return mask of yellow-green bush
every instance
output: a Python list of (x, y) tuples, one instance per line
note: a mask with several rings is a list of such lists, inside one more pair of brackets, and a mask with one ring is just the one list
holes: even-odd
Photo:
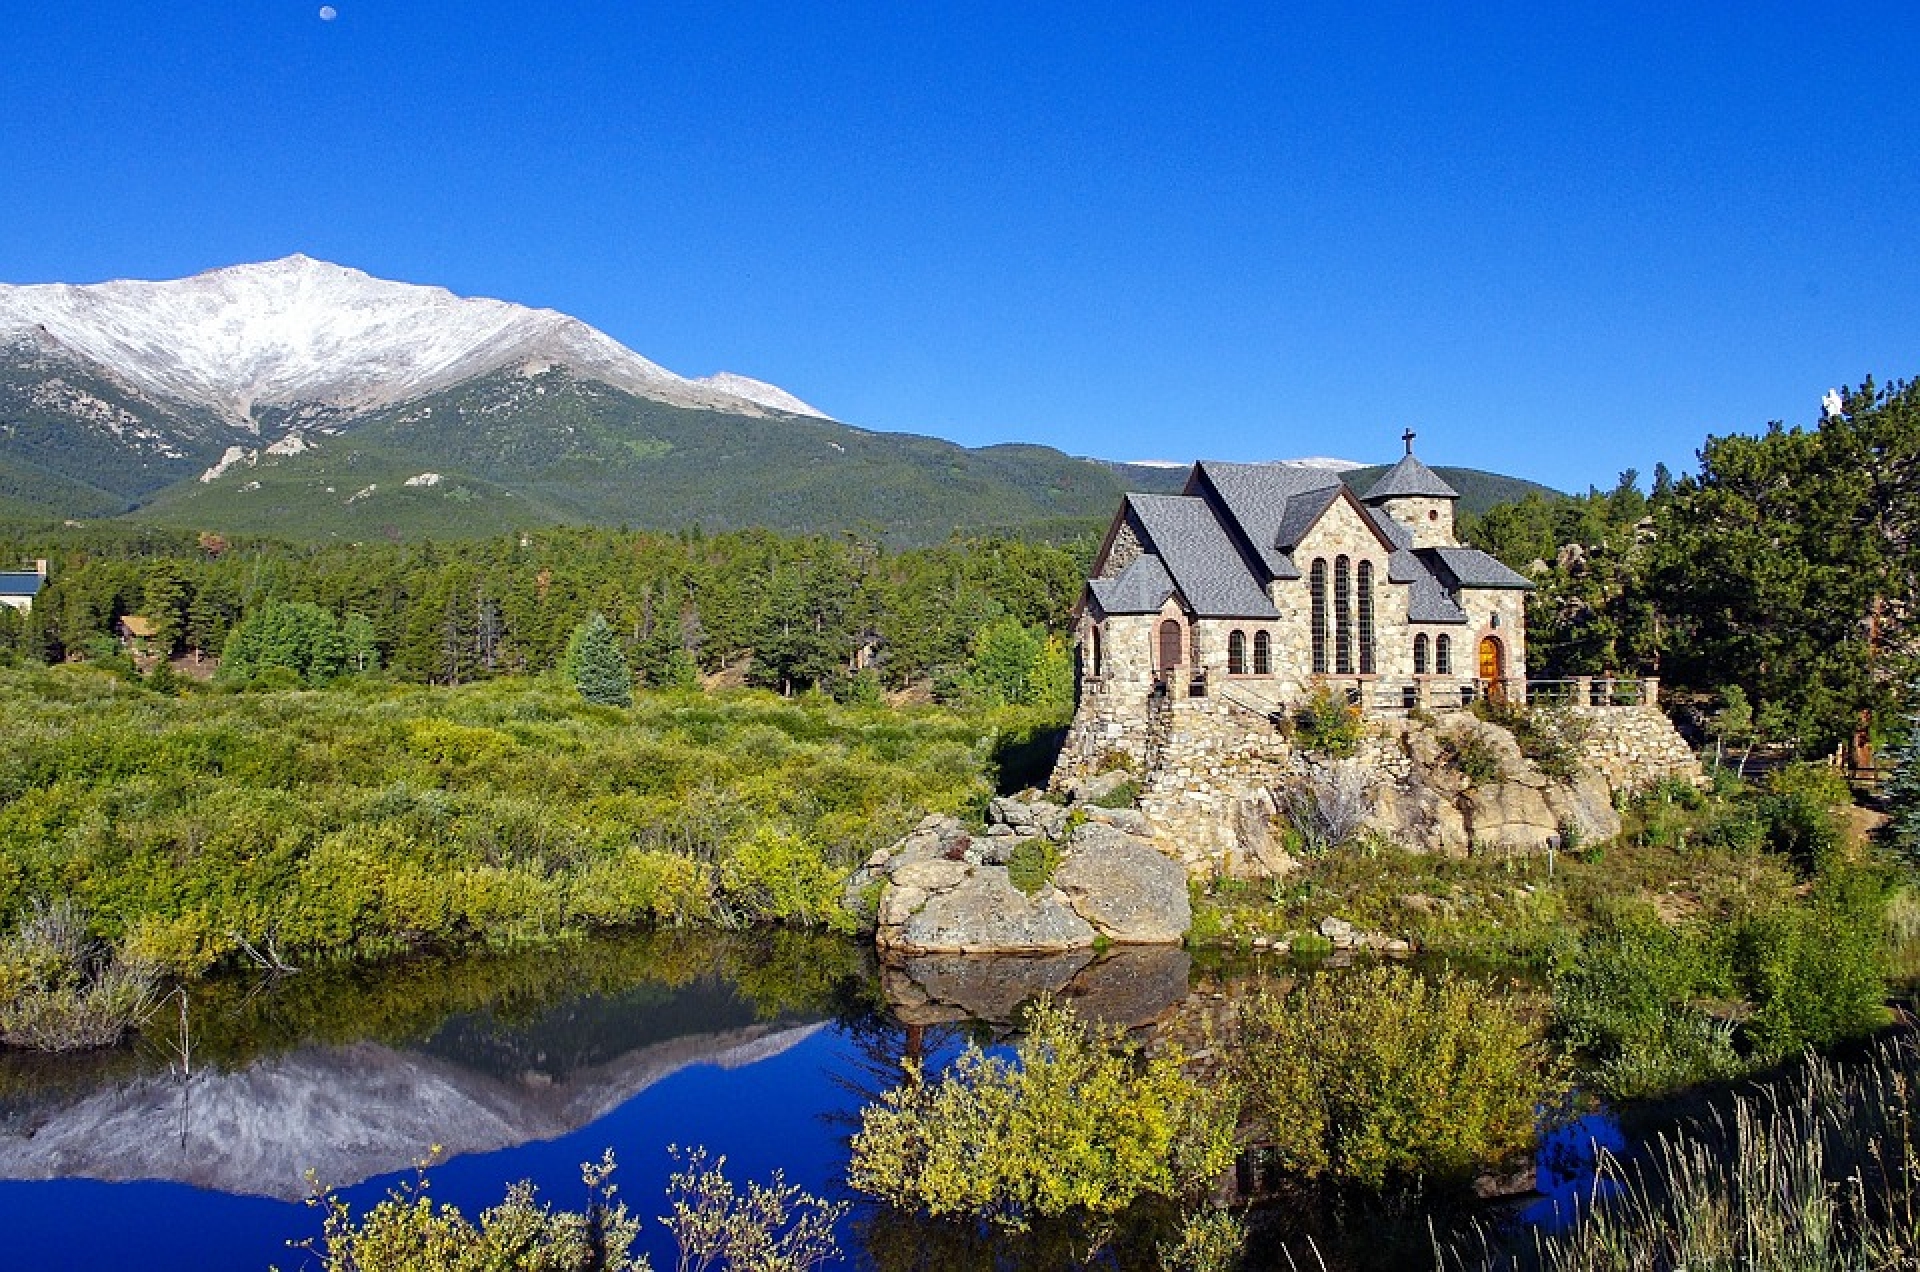
[(1018, 1228), (1041, 1216), (1117, 1214), (1145, 1195), (1176, 1199), (1208, 1191), (1233, 1158), (1234, 1101), (1184, 1075), (1178, 1053), (1145, 1058), (1116, 1032), (1086, 1027), (1061, 1005), (1043, 1004), (1031, 1011), (1016, 1066), (971, 1046), (937, 1079), (916, 1074), (864, 1110), (847, 1174), (851, 1186), (892, 1206), (947, 1217), (983, 1217)]
[(1565, 1087), (1564, 1070), (1544, 1043), (1539, 1028), (1514, 1000), (1451, 972), (1430, 980), (1403, 966), (1383, 966), (1305, 977), (1287, 992), (1264, 991), (1243, 1003), (1233, 1063), (1251, 1112), (1260, 1119), (1282, 1164), (1308, 1177), (1328, 1176), (1377, 1187), (1390, 1179), (1422, 1177), (1455, 1182), (1528, 1149), (1534, 1141), (1536, 1110), (1557, 1103)]

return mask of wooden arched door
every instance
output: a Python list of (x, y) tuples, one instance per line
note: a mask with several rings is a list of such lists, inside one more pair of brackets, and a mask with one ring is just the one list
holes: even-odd
[(1162, 671), (1172, 671), (1183, 663), (1184, 641), (1183, 624), (1176, 619), (1168, 618), (1159, 625), (1158, 632), (1157, 666)]
[(1504, 701), (1506, 696), (1504, 652), (1501, 642), (1494, 636), (1484, 636), (1478, 644), (1478, 678), (1485, 683), (1487, 695), (1495, 701)]

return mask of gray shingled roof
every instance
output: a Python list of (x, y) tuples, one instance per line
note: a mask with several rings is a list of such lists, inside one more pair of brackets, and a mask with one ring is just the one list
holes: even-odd
[(1367, 503), (1398, 497), (1421, 497), (1459, 499), (1459, 494), (1414, 455), (1409, 453), (1373, 485), (1361, 499)]
[(1416, 568), (1411, 579), (1408, 598), (1408, 618), (1410, 622), (1466, 624), (1469, 620), (1468, 615), (1452, 600), (1444, 583), (1430, 570), (1416, 560)]
[(1417, 555), (1439, 569), (1450, 587), (1498, 589), (1534, 589), (1533, 583), (1483, 551), (1470, 548), (1435, 547), (1417, 550)]
[(1109, 614), (1157, 613), (1175, 589), (1172, 581), (1159, 557), (1148, 554), (1135, 559), (1117, 575), (1110, 578), (1089, 580), (1089, 587), (1102, 610)]
[[(1296, 500), (1322, 491), (1336, 494), (1341, 483), (1338, 475), (1325, 470), (1297, 468), (1276, 464), (1244, 464), (1204, 461), (1196, 465), (1187, 490), (1191, 495), (1200, 484), (1211, 489), (1248, 541), (1271, 578), (1299, 579), (1300, 572), (1288, 553), (1304, 528), (1288, 541), (1282, 532), (1296, 516)], [(1323, 512), (1328, 503), (1321, 503), (1318, 510)]]
[(1144, 532), (1189, 608), (1199, 617), (1276, 618), (1276, 610), (1231, 535), (1205, 500), (1196, 496), (1162, 496), (1131, 494), (1126, 498)]
[(0, 572), (0, 595), (17, 596), (36, 596), (45, 584), (45, 578), (35, 571), (23, 572)]

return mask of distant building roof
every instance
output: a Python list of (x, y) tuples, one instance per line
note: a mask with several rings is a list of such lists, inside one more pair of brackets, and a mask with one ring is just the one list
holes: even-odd
[(157, 632), (157, 624), (151, 618), (137, 615), (126, 615), (119, 621), (128, 636), (141, 639), (151, 639)]
[(1410, 452), (1410, 448), (1408, 453), (1374, 484), (1362, 498), (1362, 502), (1371, 503), (1391, 498), (1416, 497), (1458, 499), (1461, 495)]
[(0, 572), (0, 595), (36, 597), (47, 582), (44, 576), (35, 571), (15, 571), (11, 572)]

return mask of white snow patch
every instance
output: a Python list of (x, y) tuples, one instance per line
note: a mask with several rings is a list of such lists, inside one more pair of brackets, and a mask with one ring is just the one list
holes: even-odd
[(403, 486), (411, 488), (429, 488), (437, 486), (444, 480), (442, 475), (436, 472), (426, 472), (404, 480)]

